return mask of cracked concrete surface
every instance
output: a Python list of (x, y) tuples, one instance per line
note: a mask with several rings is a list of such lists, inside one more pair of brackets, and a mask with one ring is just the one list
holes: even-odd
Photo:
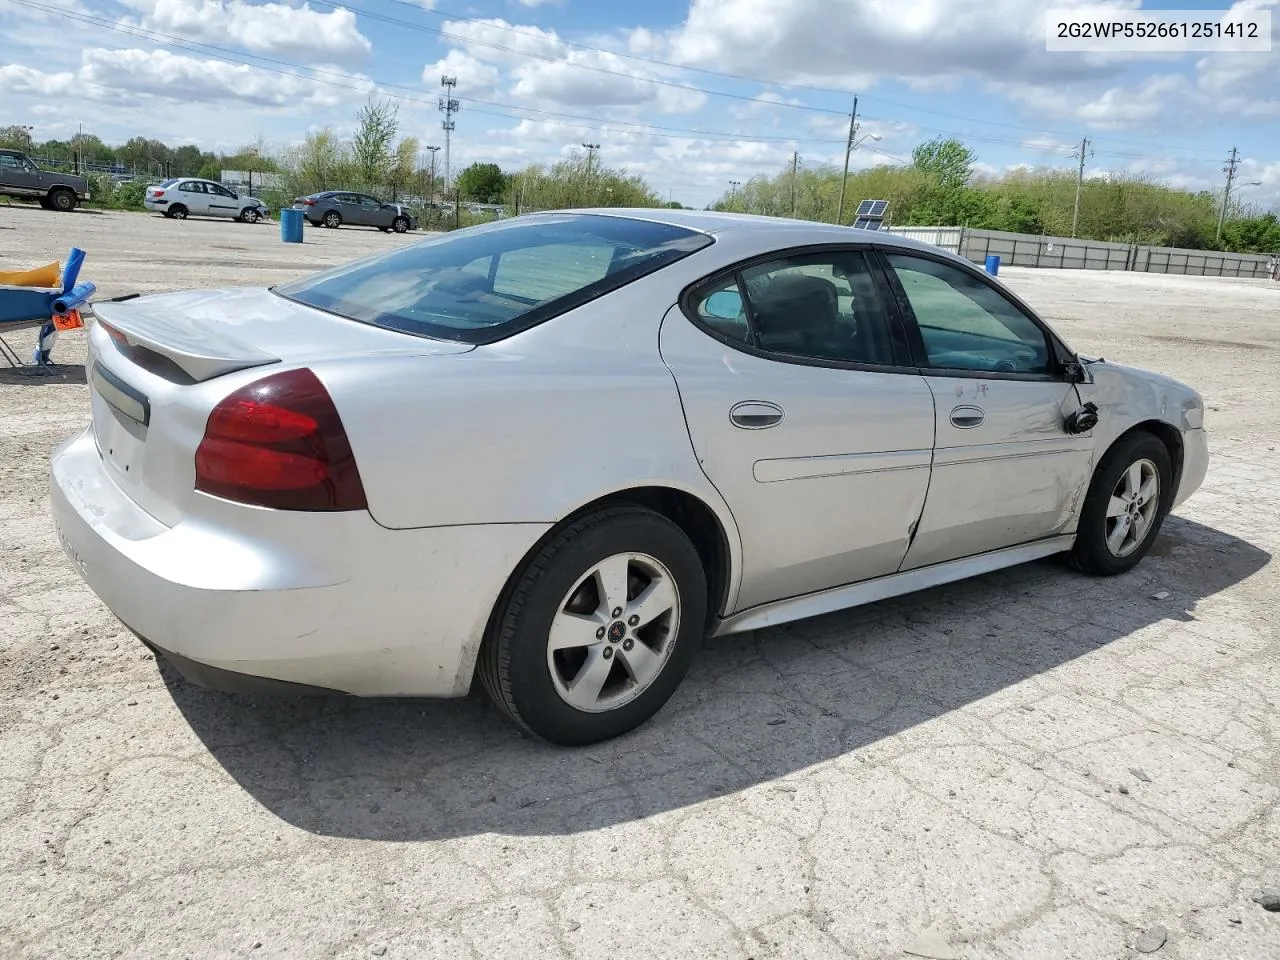
[[(1207, 396), (1214, 460), (1205, 488), (1170, 519), (1152, 555), (1129, 576), (1091, 581), (1048, 561), (849, 612), (709, 643), (681, 690), (653, 724), (616, 742), (571, 752), (521, 738), (478, 696), (459, 702), (275, 700), (217, 695), (186, 685), (151, 657), (83, 586), (57, 548), (44, 494), (49, 449), (88, 418), (81, 335), (65, 336), (55, 351), (68, 373), (42, 382), (0, 370), (0, 958), (13, 958), (662, 958), (895, 958), (930, 925), (966, 960), (1128, 958), (1141, 931), (1160, 924), (1169, 936), (1155, 956), (1193, 960), (1278, 960), (1280, 920), (1249, 901), (1255, 887), (1280, 884), (1280, 666), (1275, 551), (1280, 540), (1279, 285), (1124, 274), (1009, 271), (1009, 282), (1049, 316), (1076, 347), (1186, 378)], [(273, 228), (115, 216), (72, 218), (30, 210), (12, 217), (16, 236), (0, 232), (0, 261), (32, 265), (77, 241), (90, 251), (86, 273), (107, 295), (174, 284), (178, 275), (144, 276), (140, 265), (181, 230), (192, 262), (232, 243), (248, 251), (201, 274), (203, 286), (230, 281), (241, 268), (271, 281), (398, 240), (346, 230), (300, 250), (279, 245)]]

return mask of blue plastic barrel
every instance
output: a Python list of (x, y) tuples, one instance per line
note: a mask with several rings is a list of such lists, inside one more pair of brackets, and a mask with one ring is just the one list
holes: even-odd
[(292, 243), (302, 243), (304, 234), (303, 211), (292, 208), (283, 208), (280, 213), (281, 242)]
[(987, 273), (993, 276), (998, 275), (999, 268), (1001, 259), (999, 255), (987, 255), (985, 259), (985, 269)]

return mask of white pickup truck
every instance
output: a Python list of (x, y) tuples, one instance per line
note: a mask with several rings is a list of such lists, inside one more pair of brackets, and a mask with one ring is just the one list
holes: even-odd
[(64, 212), (74, 210), (79, 203), (91, 199), (87, 182), (83, 177), (58, 171), (41, 170), (28, 156), (20, 152), (6, 149), (0, 151), (0, 195), (29, 200), (36, 200), (45, 208)]

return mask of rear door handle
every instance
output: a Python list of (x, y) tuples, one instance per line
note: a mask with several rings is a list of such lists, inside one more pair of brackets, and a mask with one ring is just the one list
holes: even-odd
[(953, 426), (962, 429), (970, 429), (981, 425), (985, 419), (985, 412), (979, 407), (968, 405), (956, 406), (951, 412), (950, 419)]
[(784, 419), (784, 412), (780, 406), (767, 401), (745, 401), (732, 406), (730, 413), (730, 420), (736, 426), (743, 429), (765, 429), (779, 424)]

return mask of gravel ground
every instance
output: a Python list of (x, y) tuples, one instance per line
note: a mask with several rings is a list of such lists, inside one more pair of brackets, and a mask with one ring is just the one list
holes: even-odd
[[(215, 695), (182, 683), (144, 651), (79, 581), (58, 549), (45, 507), (49, 449), (87, 420), (83, 334), (65, 335), (54, 351), (64, 373), (43, 380), (0, 369), (0, 958), (23, 958), (643, 958), (961, 957), (970, 960), (1133, 957), (1277, 960), (1280, 918), (1252, 898), (1280, 880), (1280, 577), (1270, 557), (1280, 543), (1280, 396), (1280, 283), (1011, 269), (1001, 274), (1080, 349), (1182, 377), (1206, 394), (1214, 459), (1206, 486), (1169, 521), (1152, 555), (1131, 575), (1095, 582), (1048, 561), (871, 607), (712, 643), (661, 717), (632, 737), (572, 752), (522, 739), (479, 698), (452, 702), (273, 700)], [(406, 241), (371, 230), (309, 231), (301, 248), (279, 243), (277, 227), (0, 207), (0, 265), (32, 266), (80, 245), (90, 252), (84, 273), (106, 294), (271, 281)], [(29, 355), (33, 332), (8, 338)]]

